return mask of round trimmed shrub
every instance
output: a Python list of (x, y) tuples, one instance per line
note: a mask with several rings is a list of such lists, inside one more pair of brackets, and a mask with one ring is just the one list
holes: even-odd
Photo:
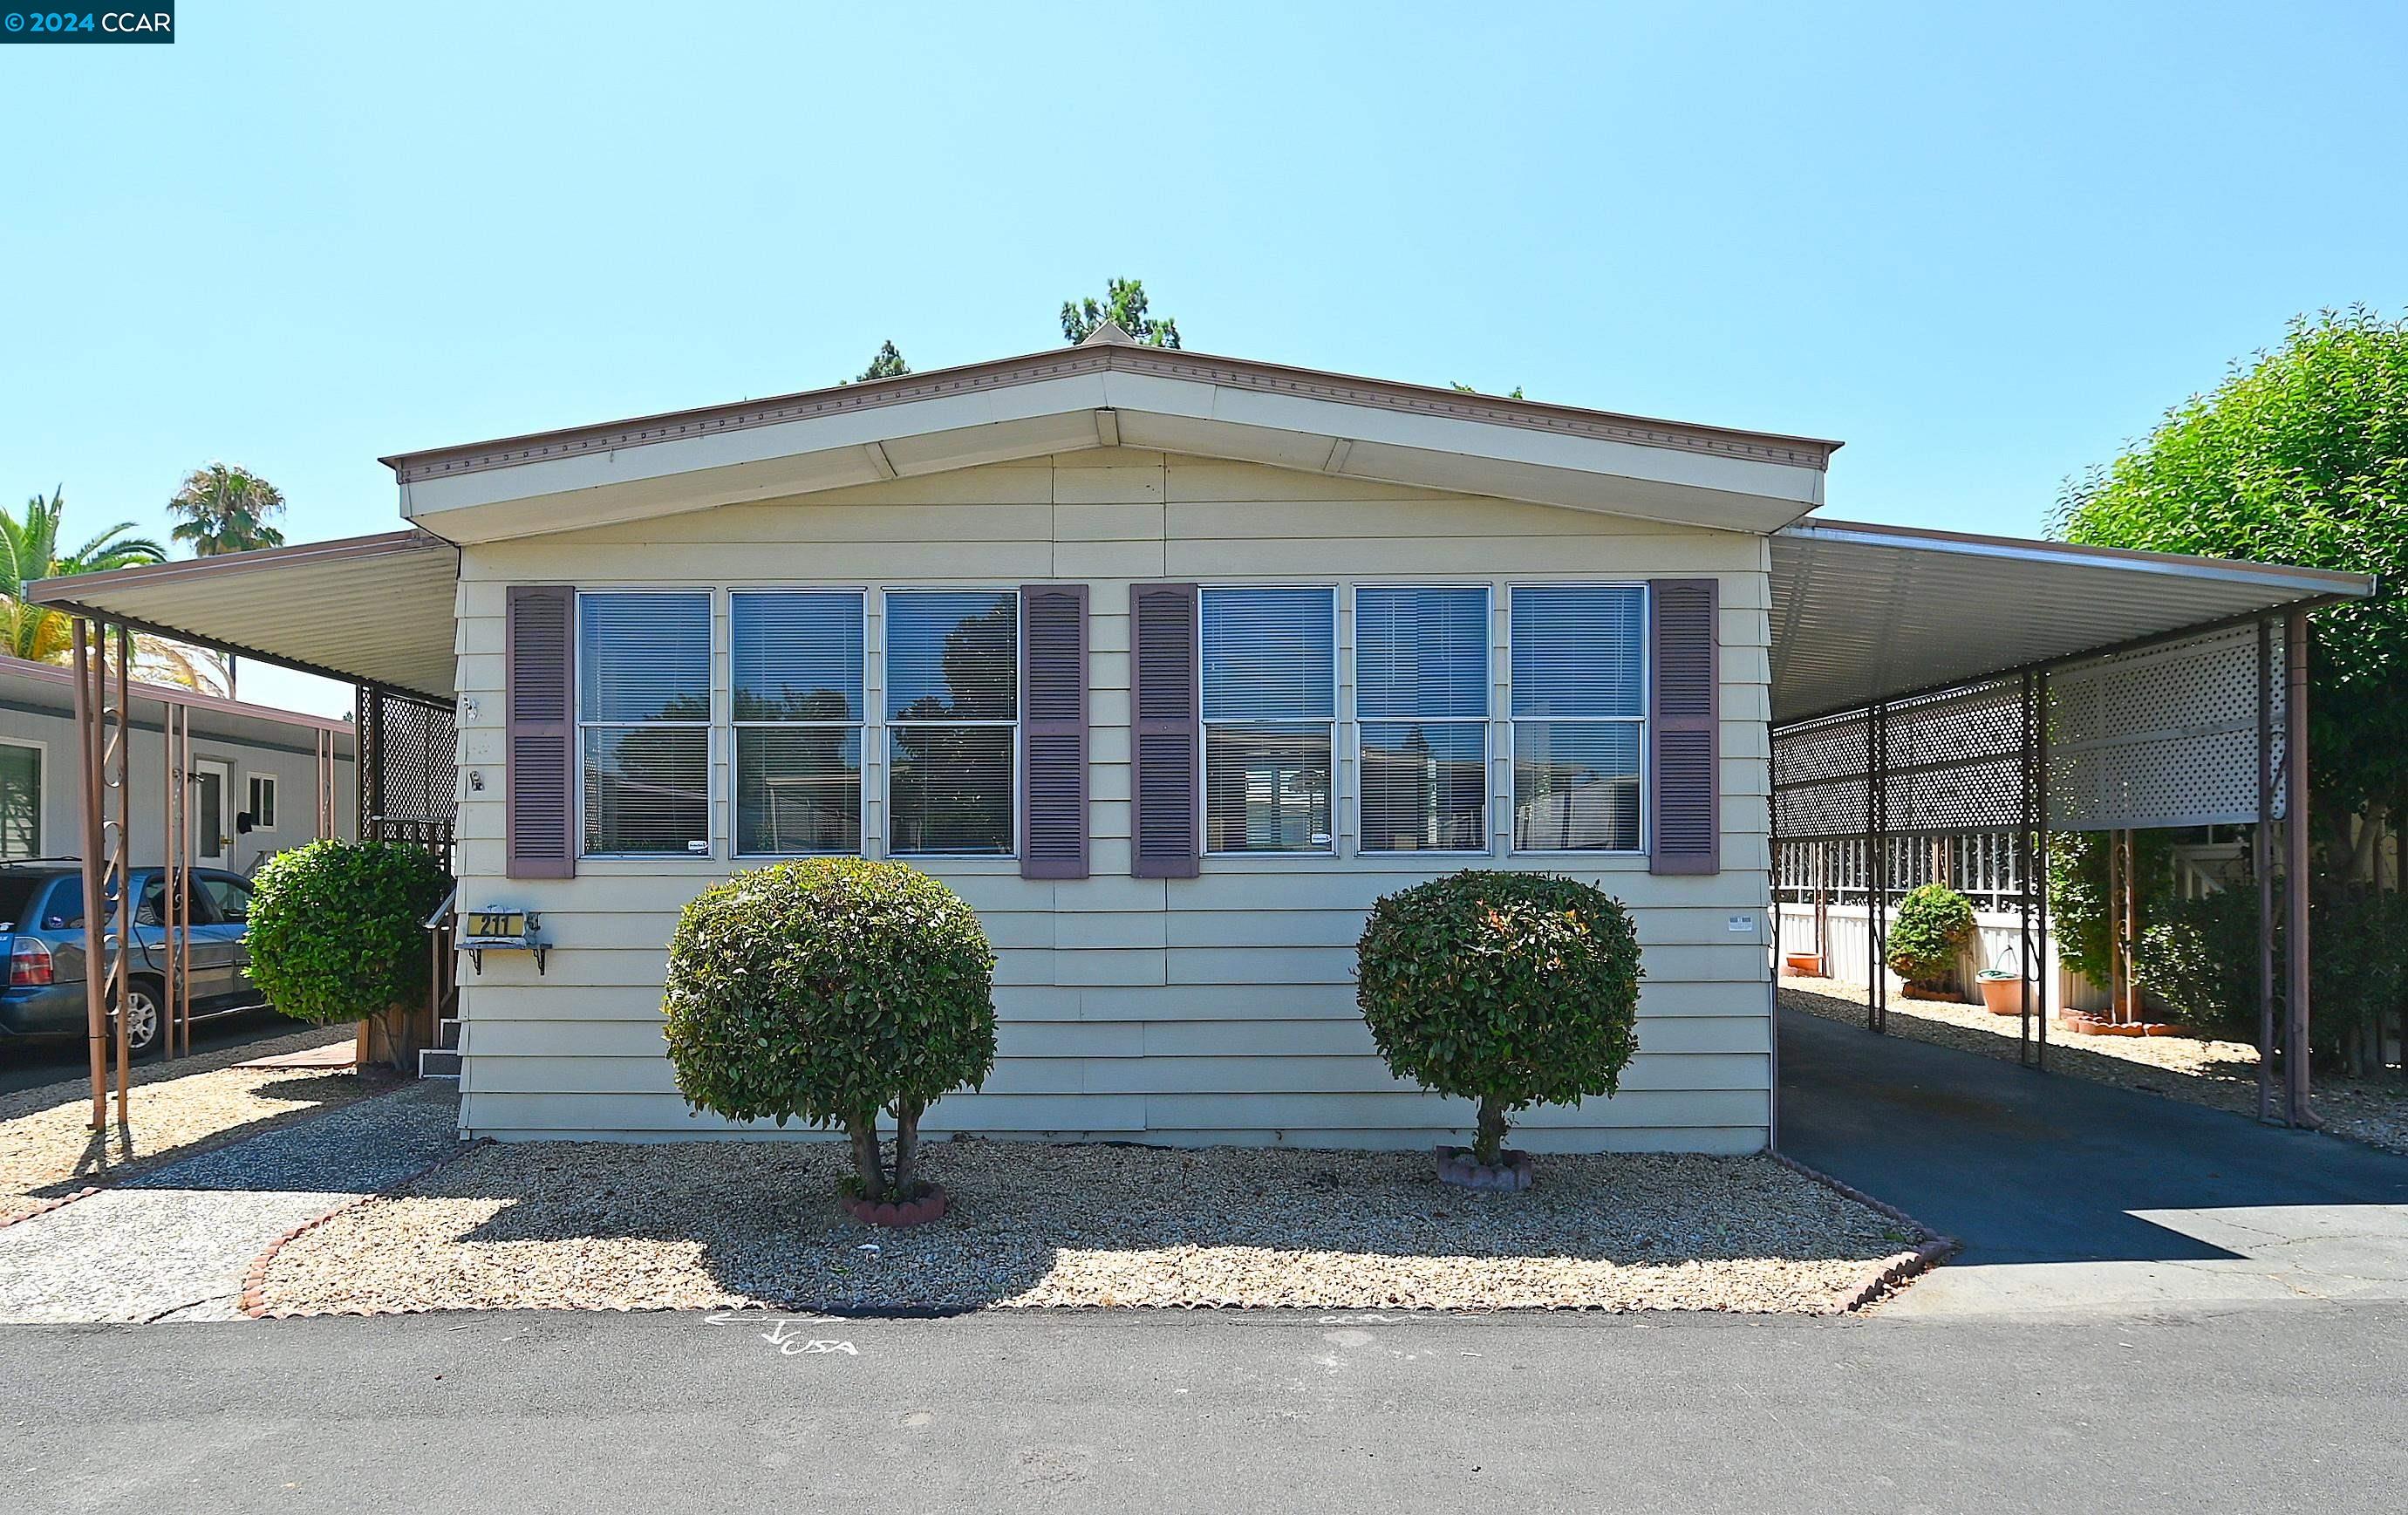
[[(994, 1065), (996, 1023), (992, 1000), (993, 952), (971, 908), (937, 879), (903, 865), (843, 858), (796, 861), (743, 872), (705, 892), (683, 909), (671, 940), (664, 1008), (666, 1040), (680, 1092), (691, 1106), (735, 1120), (795, 1120), (844, 1130), (853, 1141), (858, 1198), (908, 1200), (920, 1192), (913, 1174), (919, 1121), (926, 1106), (958, 1086), (979, 1087)], [(891, 1177), (884, 1167), (875, 1122), (882, 1109), (896, 1121), (896, 1154)]]
[(1943, 884), (1926, 884), (1908, 893), (1899, 903), (1889, 927), (1886, 941), (1885, 965), (1910, 984), (1924, 989), (1946, 988), (1955, 974), (1963, 951), (1972, 943), (1977, 929), (1972, 906), (1966, 896)]
[(1470, 869), (1409, 888), (1376, 902), (1358, 945), (1358, 1002), (1378, 1048), (1393, 1072), (1438, 1092), (1476, 1101), (1479, 1112), (1474, 1155), (1484, 1165), (1498, 1163), (1510, 1116), (1528, 1107), (1612, 1094), (1637, 1048), (1635, 1022), (1642, 967), (1635, 929), (1625, 907), (1599, 890), (1571, 879), (1531, 873)]
[(429, 939), (423, 922), (443, 903), (453, 883), (440, 860), (424, 849), (394, 843), (328, 838), (273, 855), (254, 876), (247, 933), (252, 979), (275, 1009), (316, 1023), (382, 1020), (388, 1055), (398, 1067), (405, 1058), (404, 1027), (429, 993), (431, 969)]

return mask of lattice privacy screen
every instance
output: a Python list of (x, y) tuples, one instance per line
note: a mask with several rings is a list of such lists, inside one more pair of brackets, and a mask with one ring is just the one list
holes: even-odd
[(420, 828), (434, 824), (448, 831), (457, 813), (457, 731), (454, 711), (450, 706), (428, 704), (367, 691), (361, 701), (359, 782), (361, 834), (369, 836), (371, 825)]
[[(2048, 678), (2049, 829), (2065, 831), (2200, 826), (2257, 821), (2258, 633), (2244, 626), (2053, 672)], [(1773, 737), (1775, 820), (1783, 842), (1868, 834), (1869, 773), (1875, 757), (1884, 770), (1885, 831), (1891, 834), (2012, 828), (2021, 822), (2026, 725), (2019, 678), (1892, 703), (1881, 718), (1881, 751), (1868, 747), (1868, 713), (1860, 710), (1784, 728)], [(2281, 817), (2283, 657), (2279, 636), (2273, 643), (2273, 713), (2277, 784), (2273, 814)]]
[[(2177, 827), (2251, 822), (2258, 819), (2258, 634), (2255, 626), (2244, 627), (2113, 658), (2051, 675), (2051, 828), (2068, 830)], [(2281, 817), (2285, 707), (2282, 638), (2272, 637), (2272, 714), (2276, 779), (2274, 817)]]
[(1882, 716), (1880, 753), (1868, 747), (1867, 712), (1852, 712), (1785, 729), (1774, 737), (1774, 779), (1777, 831), (1783, 841), (1865, 835), (1868, 830), (1868, 765), (1878, 755), (1884, 772), (1885, 830), (1892, 833), (1979, 830), (2015, 826), (2021, 822), (2026, 769), (2021, 756), (2027, 725), (2021, 680), (2010, 679), (1890, 704)]

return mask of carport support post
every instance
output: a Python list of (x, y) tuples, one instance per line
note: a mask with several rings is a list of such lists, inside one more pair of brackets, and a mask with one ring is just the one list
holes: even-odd
[(2287, 855), (2287, 993), (2285, 1065), (2286, 1122), (2296, 1127), (2318, 1124), (2310, 1106), (2309, 1033), (2311, 1004), (2311, 938), (2309, 886), (2308, 621), (2304, 610), (2288, 611), (2286, 623), (2286, 849)]
[(2033, 971), (2031, 889), (2033, 856), (2033, 674), (2028, 669), (2020, 676), (2018, 717), (2018, 808), (2014, 863), (2018, 881), (2019, 1021), (2018, 1061), (2028, 1065), (2030, 1055)]
[(2044, 667), (2036, 674), (2033, 712), (2035, 727), (2034, 839), (2035, 859), (2032, 876), (2024, 881), (2027, 897), (2037, 888), (2040, 986), (2035, 1065), (2045, 1071), (2050, 1013), (2050, 983), (2057, 978), (2050, 944), (2049, 882), (2050, 879), (2049, 803), (2050, 776), (2049, 674)]
[(2251, 845), (2252, 868), (2258, 890), (2258, 1118), (2262, 1123), (2272, 1118), (2274, 1033), (2274, 889), (2272, 836), (2274, 810), (2272, 622), (2263, 618), (2258, 622), (2258, 801)]
[(89, 1128), (99, 1132), (107, 1126), (107, 1031), (100, 904), (101, 813), (99, 725), (93, 660), (94, 635), (92, 622), (78, 616), (71, 624), (75, 721), (79, 738), (78, 767), (81, 803), (82, 838), (80, 867), (82, 884), (89, 1076), (92, 1106)]

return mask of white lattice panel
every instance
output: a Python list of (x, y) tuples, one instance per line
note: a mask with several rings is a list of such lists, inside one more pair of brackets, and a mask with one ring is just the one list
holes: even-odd
[[(2078, 831), (2243, 823), (2258, 820), (2258, 634), (2253, 624), (2051, 674), (2050, 828)], [(2280, 772), (2283, 760), (2283, 655), (2279, 636), (2273, 647), (2273, 715), (2277, 783), (2273, 813), (2281, 817)]]

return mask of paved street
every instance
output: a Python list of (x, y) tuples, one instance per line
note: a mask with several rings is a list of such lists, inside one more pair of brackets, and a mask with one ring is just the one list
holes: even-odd
[(1455, 1321), (1151, 1315), (832, 1322), (778, 1329), (763, 1317), (510, 1315), (122, 1327), (11, 1327), (0, 1338), (14, 1508), (29, 1510), (480, 1509), (643, 1512), (709, 1508), (981, 1510), (1603, 1510), (2381, 1508), (2396, 1499), (2408, 1434), (2408, 1309), (2388, 1303), (2058, 1322), (1520, 1318)]

